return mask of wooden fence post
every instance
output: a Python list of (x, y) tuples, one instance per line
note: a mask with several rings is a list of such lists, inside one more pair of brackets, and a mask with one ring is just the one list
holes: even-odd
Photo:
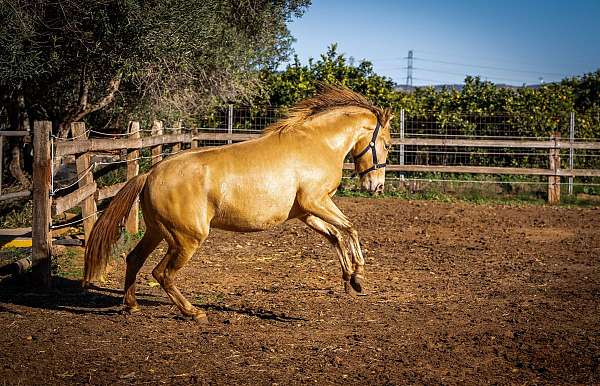
[[(152, 165), (153, 165), (161, 161), (163, 157), (162, 158), (163, 147), (162, 145), (158, 145), (151, 148), (152, 161), (151, 159)], [(152, 125), (151, 132), (151, 136), (163, 136), (163, 122), (155, 120)]]
[(4, 140), (4, 136), (0, 135), (0, 197), (2, 193), (3, 171), (3, 152)]
[(549, 167), (554, 173), (554, 175), (548, 177), (548, 204), (556, 204), (560, 203), (560, 182), (561, 178), (558, 174), (560, 167), (560, 150), (557, 145), (557, 143), (560, 139), (560, 132), (555, 132), (551, 138), (551, 140), (554, 140), (555, 146), (554, 148), (550, 148), (549, 153)]
[[(86, 244), (97, 218), (97, 207), (94, 195), (92, 195), (81, 202), (82, 215), (84, 231), (84, 242)], [(93, 170), (91, 159), (91, 153), (86, 153), (79, 155), (76, 159), (76, 167), (78, 179), (81, 178), (77, 186), (81, 188), (94, 183)], [(72, 137), (81, 137), (81, 139), (87, 139), (85, 123), (83, 122), (72, 122), (71, 127)]]
[(191, 129), (192, 139), (190, 147), (193, 149), (198, 148), (199, 146), (199, 140), (195, 139), (192, 138), (198, 134), (198, 129)]
[[(139, 231), (139, 199), (136, 199), (129, 213), (125, 223), (126, 231), (133, 235)], [(136, 149), (128, 151), (127, 158), (127, 181), (139, 174), (139, 159), (140, 151)], [(129, 138), (140, 138), (140, 126), (138, 121), (129, 122), (128, 128)]]
[(51, 180), (51, 162), (50, 137), (52, 130), (52, 123), (48, 121), (35, 121), (34, 126), (33, 142), (34, 147), (33, 184), (33, 203), (32, 226), (32, 271), (36, 281), (43, 287), (49, 287), (51, 283), (51, 238), (50, 234), (51, 208), (50, 184)]
[[(171, 130), (171, 133), (174, 134), (180, 134), (182, 125), (181, 121), (177, 121), (177, 123), (175, 124)], [(181, 143), (176, 143), (172, 145), (172, 149), (171, 154), (174, 154), (179, 152), (180, 150), (181, 152)]]

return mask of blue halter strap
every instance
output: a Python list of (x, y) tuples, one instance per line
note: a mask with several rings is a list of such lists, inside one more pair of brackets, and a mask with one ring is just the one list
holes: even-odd
[(373, 165), (370, 167), (362, 171), (358, 171), (357, 174), (361, 177), (370, 172), (378, 169), (386, 167), (386, 163), (378, 163), (378, 160), (376, 148), (376, 142), (381, 126), (379, 122), (378, 122), (374, 130), (370, 143), (358, 154), (353, 157), (355, 162), (364, 155), (371, 149), (372, 155), (372, 161)]

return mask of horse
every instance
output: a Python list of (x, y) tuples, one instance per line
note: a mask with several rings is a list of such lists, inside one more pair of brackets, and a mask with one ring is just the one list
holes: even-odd
[(254, 139), (210, 149), (192, 149), (181, 152), (154, 165), (149, 172), (130, 179), (117, 194), (95, 224), (90, 234), (85, 253), (83, 287), (103, 277), (111, 250), (118, 238), (118, 228), (128, 214), (138, 196), (146, 228), (143, 237), (127, 256), (123, 305), (127, 312), (140, 311), (135, 294), (136, 276), (149, 255), (164, 239), (169, 246), (165, 255), (152, 271), (153, 276), (183, 315), (199, 322), (207, 322), (206, 314), (192, 305), (180, 292), (174, 283), (175, 275), (184, 266), (207, 237), (211, 227), (232, 231), (249, 232), (266, 230), (291, 219), (298, 219), (328, 239), (334, 247), (340, 262), (345, 291), (352, 295), (364, 294), (365, 262), (356, 228), (331, 199), (341, 182), (344, 159), (349, 152), (354, 158), (355, 171), (360, 177), (360, 184), (363, 189), (375, 194), (383, 191), (387, 155), (391, 145), (390, 127), (391, 111), (371, 104), (364, 96), (345, 87), (325, 85), (316, 96), (302, 101), (290, 109), (286, 117), (264, 129), (262, 135)]

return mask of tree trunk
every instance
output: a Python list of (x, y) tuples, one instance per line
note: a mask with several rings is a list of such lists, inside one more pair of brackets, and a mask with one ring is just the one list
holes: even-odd
[(91, 113), (102, 109), (111, 103), (112, 103), (119, 89), (121, 81), (121, 74), (119, 73), (113, 77), (107, 86), (105, 95), (100, 98), (94, 103), (89, 103), (88, 99), (89, 91), (89, 86), (85, 77), (85, 70), (82, 74), (82, 79), (80, 85), (80, 92), (77, 106), (73, 109), (59, 125), (58, 136), (65, 139), (69, 133), (70, 123), (81, 121), (86, 116)]
[[(23, 169), (22, 145), (21, 138), (18, 136), (18, 142), (12, 146), (11, 153), (11, 160), (8, 167), (10, 173), (17, 182), (20, 185), (25, 189), (31, 188), (31, 178)], [(13, 123), (13, 130), (23, 131), (27, 130), (28, 117), (24, 95), (21, 93), (16, 99), (15, 108), (13, 114), (14, 118)]]
[(31, 179), (27, 173), (23, 170), (22, 165), (22, 153), (20, 145), (15, 145), (12, 149), (11, 154), (12, 158), (9, 164), (9, 170), (11, 174), (24, 189), (29, 189), (31, 186)]

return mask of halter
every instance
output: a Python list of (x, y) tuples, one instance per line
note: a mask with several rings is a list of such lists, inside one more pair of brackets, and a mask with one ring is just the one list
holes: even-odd
[(357, 155), (353, 157), (355, 161), (364, 155), (371, 149), (372, 155), (372, 159), (373, 165), (367, 169), (362, 171), (356, 172), (361, 178), (366, 174), (372, 171), (382, 168), (386, 167), (386, 163), (378, 163), (376, 148), (376, 140), (380, 130), (381, 126), (379, 122), (378, 122), (374, 130), (370, 143)]

